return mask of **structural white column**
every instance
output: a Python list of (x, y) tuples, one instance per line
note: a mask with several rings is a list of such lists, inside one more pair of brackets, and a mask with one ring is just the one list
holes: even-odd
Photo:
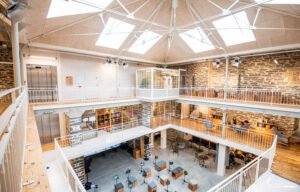
[(167, 130), (162, 130), (161, 133), (161, 149), (165, 149), (167, 146)]
[(12, 22), (11, 36), (12, 46), (13, 61), (14, 67), (14, 74), (15, 86), (18, 87), (22, 85), (21, 82), (21, 67), (20, 60), (19, 43), (19, 26), (18, 28), (19, 23), (17, 22)]
[(67, 129), (66, 126), (66, 122), (65, 113), (61, 112), (57, 115), (59, 115), (59, 121), (60, 131), (60, 135), (61, 137), (66, 135), (67, 134), (66, 129)]
[(151, 133), (150, 136), (150, 144), (154, 145), (154, 133)]
[(229, 156), (227, 155), (229, 155), (228, 151), (229, 153), (228, 147), (224, 146), (226, 145), (218, 144), (217, 147), (217, 174), (221, 176), (224, 176), (225, 174), (226, 165), (228, 162)]
[(224, 89), (224, 99), (227, 99), (227, 95), (228, 81), (228, 77), (229, 63), (229, 57), (228, 56), (224, 59), (226, 59), (226, 70), (225, 74)]

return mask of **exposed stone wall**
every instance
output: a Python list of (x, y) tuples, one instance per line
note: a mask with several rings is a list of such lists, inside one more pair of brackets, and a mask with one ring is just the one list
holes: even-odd
[[(245, 87), (268, 88), (283, 88), (291, 90), (300, 90), (300, 52), (295, 52), (293, 53), (289, 53), (269, 55), (241, 58), (242, 62), (238, 68), (232, 66), (233, 59), (230, 60), (228, 85), (231, 87)], [(222, 60), (223, 65), (217, 69), (213, 66), (213, 61), (208, 61), (195, 64), (174, 66), (174, 68), (186, 69), (186, 86), (192, 86), (192, 78), (195, 77), (195, 86), (198, 87), (204, 86), (213, 87), (224, 87), (225, 71), (225, 60)], [(293, 81), (291, 76), (293, 71), (295, 71)], [(278, 65), (273, 61), (277, 59)]]

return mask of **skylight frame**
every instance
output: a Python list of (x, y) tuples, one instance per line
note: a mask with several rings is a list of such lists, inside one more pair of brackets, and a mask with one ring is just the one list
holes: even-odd
[(199, 26), (195, 28), (181, 33), (179, 35), (184, 42), (192, 49), (194, 53), (204, 52), (205, 51), (209, 51), (215, 49), (215, 46), (213, 45), (208, 37)]
[(162, 35), (153, 32), (148, 30), (145, 30), (139, 37), (131, 46), (128, 50), (128, 52), (136, 53), (140, 54), (144, 54), (147, 52), (161, 39)]
[(97, 0), (81, 0), (81, 2), (71, 0), (67, 1), (63, 0), (51, 0), (51, 2), (47, 15), (48, 20), (52, 18), (61, 17), (75, 15), (90, 13), (98, 12), (101, 10), (103, 10), (113, 2), (113, 0), (101, 0), (101, 2)]
[(96, 42), (96, 46), (98, 46), (115, 49), (119, 49), (124, 42), (135, 27), (135, 25), (130, 24), (126, 22), (110, 17), (106, 23), (106, 24), (101, 34)]
[(256, 39), (250, 24), (249, 20), (245, 11), (241, 11), (241, 12), (236, 13), (222, 18), (214, 21), (213, 22), (214, 27), (216, 28), (219, 34), (222, 38), (226, 46), (231, 46), (256, 41)]

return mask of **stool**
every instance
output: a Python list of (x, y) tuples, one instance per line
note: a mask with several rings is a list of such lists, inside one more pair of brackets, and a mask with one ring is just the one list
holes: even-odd
[(157, 187), (156, 183), (152, 181), (152, 183), (151, 181), (148, 185), (148, 192), (156, 192), (157, 191)]
[(168, 179), (169, 178), (165, 175), (161, 175), (163, 176), (160, 176), (160, 181), (161, 185), (166, 186)]
[(122, 183), (121, 182), (116, 184), (115, 185), (115, 190), (113, 191), (118, 192), (124, 192), (124, 187)]
[(144, 168), (143, 169), (143, 173), (144, 171), (145, 178), (147, 178), (151, 177), (151, 172), (150, 168), (146, 167)]
[(134, 189), (137, 185), (137, 181), (136, 177), (132, 176), (130, 178), (129, 176), (128, 183), (133, 185), (133, 187)]
[(196, 180), (195, 179), (191, 179), (188, 183), (188, 188), (192, 191), (196, 191), (198, 189), (198, 185)]

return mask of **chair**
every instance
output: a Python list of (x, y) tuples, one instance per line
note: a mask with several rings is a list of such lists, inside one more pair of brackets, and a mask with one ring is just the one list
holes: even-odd
[(296, 132), (289, 138), (293, 139), (294, 142), (299, 143), (300, 141), (300, 132)]
[(288, 145), (289, 143), (289, 137), (288, 137), (285, 135), (279, 132), (278, 131), (276, 127), (274, 127), (273, 130), (274, 135), (277, 135), (278, 142), (284, 145)]
[(213, 125), (212, 121), (205, 119), (204, 118), (203, 123), (208, 130), (209, 132), (210, 130), (211, 129), (214, 127), (214, 123)]

